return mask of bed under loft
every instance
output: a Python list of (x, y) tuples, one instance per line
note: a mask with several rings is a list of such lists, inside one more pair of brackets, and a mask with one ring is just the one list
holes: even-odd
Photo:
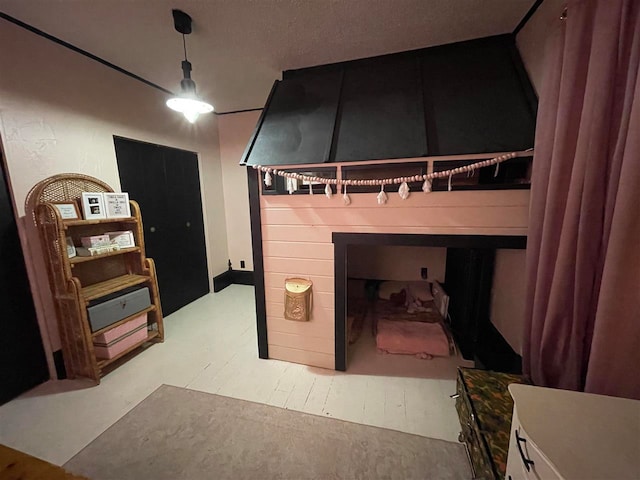
[(382, 354), (395, 354), (414, 355), (419, 358), (430, 359), (436, 356), (446, 357), (455, 353), (455, 344), (446, 322), (449, 298), (439, 282), (410, 281), (372, 280), (349, 278), (347, 282), (347, 336), (349, 345), (356, 343), (365, 329), (365, 323), (371, 323), (371, 334), (375, 337), (377, 350)]

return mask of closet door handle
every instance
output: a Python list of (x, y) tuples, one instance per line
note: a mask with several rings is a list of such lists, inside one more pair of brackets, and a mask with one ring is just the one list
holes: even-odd
[(517, 442), (517, 446), (522, 460), (524, 464), (527, 471), (530, 471), (530, 465), (534, 465), (534, 461), (531, 460), (526, 457), (522, 448), (521, 443), (526, 443), (526, 439), (519, 436), (518, 432), (519, 431), (515, 430), (515, 434)]

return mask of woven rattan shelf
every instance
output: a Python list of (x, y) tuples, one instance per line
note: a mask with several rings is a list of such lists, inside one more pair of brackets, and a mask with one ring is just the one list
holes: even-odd
[(130, 217), (131, 218), (108, 219), (82, 220), (63, 220), (63, 224), (64, 228), (67, 228), (80, 225), (82, 226), (91, 225), (107, 224), (116, 222), (123, 223), (134, 223), (138, 222), (136, 218)]
[[(109, 192), (113, 190), (98, 179), (78, 174), (64, 174), (49, 178), (36, 185), (27, 196), (26, 206), (39, 230), (48, 273), (51, 292), (55, 304), (67, 378), (87, 377), (98, 383), (105, 367), (150, 341), (163, 341), (164, 333), (162, 311), (159, 298), (154, 261), (146, 257), (142, 223), (139, 206), (134, 200), (130, 202), (132, 216), (127, 218), (91, 220), (63, 220), (53, 202), (78, 202), (82, 192)], [(136, 285), (143, 285), (149, 287), (151, 306), (142, 311), (114, 323), (96, 332), (92, 332), (88, 319), (87, 306), (89, 302)], [(122, 325), (146, 312), (148, 337), (110, 359), (101, 359), (96, 357), (93, 341), (95, 336)], [(132, 230), (136, 246), (97, 256), (67, 258), (66, 238), (70, 236), (74, 244), (79, 244), (80, 237), (97, 235), (120, 230)]]
[(101, 259), (106, 258), (112, 256), (125, 254), (130, 253), (136, 253), (140, 252), (140, 247), (129, 247), (127, 248), (123, 248), (119, 250), (98, 255), (85, 257), (81, 256), (74, 257), (69, 259), (69, 261), (72, 267), (77, 264)]
[(94, 284), (82, 288), (81, 291), (82, 296), (86, 303), (90, 301), (98, 299), (121, 290), (147, 282), (151, 280), (149, 276), (130, 274), (119, 276)]

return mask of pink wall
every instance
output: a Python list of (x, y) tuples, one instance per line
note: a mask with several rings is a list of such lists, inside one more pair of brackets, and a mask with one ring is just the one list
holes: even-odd
[(226, 210), (226, 224), (228, 251), (229, 257), (235, 270), (242, 270), (240, 261), (245, 260), (245, 270), (253, 270), (253, 262), (246, 167), (239, 167), (239, 163), (260, 115), (262, 111), (253, 111), (241, 113), (222, 115), (218, 117), (218, 130), (223, 181), (225, 210)]
[(546, 41), (553, 29), (561, 27), (560, 16), (567, 3), (567, 0), (545, 0), (540, 6), (529, 20), (516, 36), (516, 41), (518, 49), (535, 90), (539, 91), (542, 86), (542, 80), (544, 76), (545, 64), (544, 62), (546, 50)]
[(526, 288), (525, 276), (526, 250), (516, 250), (498, 249), (496, 253), (491, 297), (490, 314), (491, 321), (516, 353), (522, 354), (522, 339), (524, 328), (524, 319)]
[(405, 281), (406, 280), (422, 280), (421, 273), (421, 268), (425, 266), (428, 270), (428, 280), (444, 282), (446, 261), (446, 248), (407, 246), (359, 245), (350, 245), (348, 251), (348, 260), (347, 271), (349, 277), (358, 278)]

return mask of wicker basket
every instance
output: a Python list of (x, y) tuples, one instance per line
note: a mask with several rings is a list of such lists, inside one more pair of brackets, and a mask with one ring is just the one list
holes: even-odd
[(310, 321), (312, 306), (312, 288), (313, 284), (310, 280), (302, 278), (287, 278), (285, 281), (285, 308), (284, 315), (285, 319), (299, 321)]

